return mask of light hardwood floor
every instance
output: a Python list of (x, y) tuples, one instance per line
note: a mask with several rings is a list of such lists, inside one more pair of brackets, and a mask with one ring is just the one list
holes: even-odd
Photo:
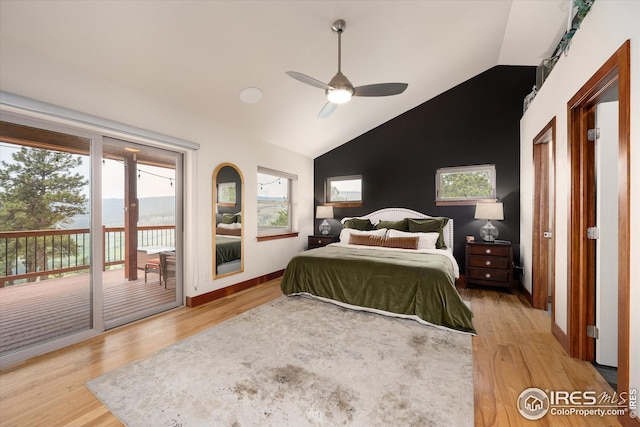
[[(73, 346), (0, 370), (0, 426), (121, 426), (120, 422), (104, 407), (84, 385), (86, 381), (135, 360), (149, 357), (157, 350), (245, 311), (281, 296), (278, 279), (196, 308), (181, 308), (119, 328)], [(516, 400), (521, 391), (530, 387), (554, 390), (581, 390), (612, 391), (591, 365), (568, 357), (550, 333), (550, 321), (546, 313), (529, 308), (518, 296), (490, 290), (460, 289), (463, 298), (471, 300), (478, 336), (473, 338), (475, 426), (619, 426), (616, 418), (549, 416), (535, 422), (522, 418), (516, 409)]]

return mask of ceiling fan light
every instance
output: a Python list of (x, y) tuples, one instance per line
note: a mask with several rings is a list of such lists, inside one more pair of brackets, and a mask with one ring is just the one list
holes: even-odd
[(343, 104), (347, 102), (351, 99), (353, 91), (346, 88), (338, 88), (334, 89), (327, 89), (327, 97), (328, 101), (334, 104)]

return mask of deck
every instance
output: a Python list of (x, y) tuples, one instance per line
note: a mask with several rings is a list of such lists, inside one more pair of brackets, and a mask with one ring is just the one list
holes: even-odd
[[(90, 283), (90, 274), (79, 274), (71, 277), (59, 278), (0, 288), (0, 356), (35, 344), (91, 328)], [(103, 272), (104, 308), (104, 320), (108, 321), (131, 313), (175, 300), (175, 280), (170, 278), (166, 288), (159, 283), (158, 275), (150, 273), (148, 284), (144, 280), (144, 271), (136, 281), (127, 281), (124, 277), (122, 268)]]

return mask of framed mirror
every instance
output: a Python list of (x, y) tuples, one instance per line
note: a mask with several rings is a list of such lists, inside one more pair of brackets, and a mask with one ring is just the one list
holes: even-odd
[(212, 201), (213, 205), (212, 214), (212, 228), (213, 232), (212, 241), (213, 250), (212, 255), (212, 278), (218, 278), (244, 271), (243, 248), (243, 177), (241, 171), (232, 163), (222, 163), (215, 169), (212, 179)]

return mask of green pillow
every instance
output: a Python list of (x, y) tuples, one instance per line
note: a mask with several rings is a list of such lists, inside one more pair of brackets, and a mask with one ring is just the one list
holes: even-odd
[(436, 245), (436, 249), (447, 249), (443, 236), (443, 230), (444, 226), (448, 223), (449, 218), (443, 217), (432, 217), (434, 218), (422, 219), (408, 219), (408, 228), (410, 232), (438, 232), (439, 236)]
[(398, 221), (380, 221), (375, 227), (375, 229), (382, 229), (384, 228), (389, 229), (393, 229), (403, 231), (409, 231), (409, 229), (407, 224), (407, 220), (405, 217), (405, 219)]
[(349, 228), (362, 231), (369, 231), (374, 229), (373, 225), (369, 219), (351, 218), (344, 221), (343, 228)]
[(237, 222), (237, 218), (235, 214), (228, 214), (226, 213), (222, 215), (222, 223), (225, 224), (232, 224), (236, 222)]

